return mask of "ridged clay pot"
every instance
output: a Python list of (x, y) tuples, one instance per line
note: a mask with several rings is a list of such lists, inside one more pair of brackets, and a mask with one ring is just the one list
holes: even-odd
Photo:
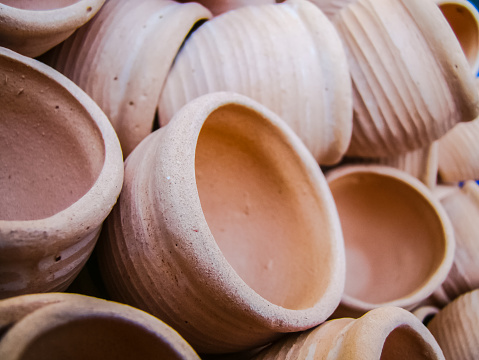
[(409, 310), (415, 307), (432, 293), (445, 279), (452, 265), (455, 246), (452, 226), (442, 206), (427, 187), (418, 180), (405, 172), (389, 167), (377, 165), (352, 165), (337, 168), (327, 173), (326, 177), (335, 201), (342, 225), (346, 252), (346, 284), (341, 303), (333, 317), (348, 316), (357, 317), (374, 308), (382, 306), (397, 306)]
[(446, 359), (451, 360), (475, 360), (479, 358), (479, 338), (478, 334), (479, 314), (479, 289), (478, 289), (462, 295), (449, 304), (436, 314), (432, 320), (428, 323), (428, 328), (435, 338), (442, 349)]
[(474, 85), (474, 78), (458, 40), (437, 5), (432, 1), (402, 0), (358, 0), (342, 8), (332, 20), (343, 42), (348, 59), (353, 86), (353, 106), (354, 110), (352, 139), (346, 154), (350, 156), (369, 157), (388, 157), (425, 147), (441, 137), (457, 123), (474, 119), (478, 114), (479, 97)]
[(413, 315), (406, 310), (396, 307), (383, 307), (370, 311), (358, 319), (346, 318), (331, 320), (314, 329), (301, 333), (291, 335), (279, 341), (255, 357), (254, 360), (266, 360), (273, 359), (277, 360), (290, 359), (305, 360), (309, 359), (322, 360), (343, 360), (350, 359), (361, 360), (384, 359), (396, 360), (411, 359), (422, 360), (427, 359), (444, 360), (444, 356), (438, 344), (427, 328)]
[(78, 28), (82, 26), (92, 18), (104, 4), (105, 0), (37, 0), (33, 1), (23, 0), (1, 0), (0, 5), (0, 46), (6, 47), (29, 57), (37, 57), (65, 40)]
[(74, 278), (88, 258), (97, 240), (102, 224), (114, 205), (121, 190), (123, 178), (123, 159), (118, 139), (106, 116), (84, 92), (64, 76), (38, 61), (25, 57), (7, 49), (0, 48), (0, 161), (0, 237), (0, 299), (27, 293), (64, 290)]
[(51, 65), (71, 79), (96, 101), (109, 118), (118, 135), (125, 157), (152, 131), (159, 96), (171, 65), (180, 47), (188, 33), (198, 21), (211, 17), (211, 13), (201, 5), (194, 3), (182, 4), (168, 0), (107, 0), (103, 8), (92, 21), (46, 57), (44, 61)]
[(186, 42), (177, 57), (165, 84), (159, 104), (160, 124), (165, 125), (184, 104), (201, 95), (217, 91), (233, 91), (247, 96), (261, 103), (279, 115), (298, 135), (321, 164), (333, 164), (339, 161), (348, 147), (352, 129), (352, 92), (346, 57), (339, 37), (333, 25), (317, 7), (305, 0), (289, 0), (277, 5), (249, 6), (233, 10), (216, 17), (196, 30)]
[(215, 93), (203, 96), (188, 103), (169, 123), (145, 139), (127, 159), (125, 167), (125, 183), (118, 203), (107, 222), (107, 237), (99, 242), (99, 262), (108, 291), (114, 300), (124, 302), (150, 312), (175, 328), (199, 353), (225, 353), (245, 350), (266, 344), (284, 333), (304, 330), (325, 321), (339, 303), (343, 291), (345, 270), (343, 241), (338, 217), (329, 188), (317, 164), (299, 139), (279, 117), (260, 104), (245, 96), (229, 93)]
[(466, 0), (435, 0), (441, 11), (453, 30), (460, 44), (472, 71), (473, 75), (477, 74), (479, 70), (479, 14), (474, 5), (470, 2)]
[[(242, 7), (247, 6), (256, 6), (266, 4), (274, 4), (277, 2), (274, 0), (196, 0), (196, 2), (200, 3), (211, 11), (214, 16), (216, 16), (231, 10)], [(190, 2), (194, 0), (180, 0), (180, 2)]]
[(433, 189), (437, 186), (438, 164), (438, 143), (437, 141), (426, 147), (392, 157), (382, 158), (348, 158), (344, 159), (343, 163), (368, 164), (378, 164), (393, 167), (406, 172), (423, 182), (429, 189)]
[(3, 336), (0, 340), (0, 358), (12, 360), (41, 359), (72, 359), (152, 359), (199, 360), (198, 356), (188, 343), (174, 330), (158, 319), (142, 311), (126, 305), (86, 296), (74, 294), (51, 293), (26, 295), (0, 301), (0, 327)]
[[(474, 180), (479, 179), (479, 165), (477, 160), (479, 156), (479, 118), (476, 118), (474, 121), (458, 124), (439, 140), (439, 173), (442, 181), (449, 182), (456, 182), (468, 180)], [(479, 92), (479, 79), (476, 79), (476, 87)]]
[(462, 294), (479, 288), (479, 225), (477, 220), (479, 217), (479, 185), (473, 181), (467, 181), (462, 188), (457, 187), (440, 200), (452, 224), (454, 231), (456, 243), (456, 247), (453, 265), (447, 278), (438, 290), (435, 291), (432, 297), (433, 303), (442, 307)]

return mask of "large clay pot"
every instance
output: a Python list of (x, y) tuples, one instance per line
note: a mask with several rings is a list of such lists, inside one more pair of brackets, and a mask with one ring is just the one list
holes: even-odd
[(119, 137), (125, 158), (141, 140), (151, 133), (154, 123), (158, 99), (171, 65), (186, 36), (198, 21), (211, 17), (210, 12), (201, 5), (194, 3), (182, 4), (168, 0), (108, 0), (94, 19), (46, 57), (44, 61), (51, 65), (71, 79), (96, 101), (109, 118)]
[(165, 125), (183, 105), (200, 95), (217, 91), (232, 91), (251, 97), (279, 115), (298, 135), (321, 164), (333, 164), (339, 161), (348, 147), (352, 129), (352, 92), (346, 57), (339, 37), (333, 25), (317, 7), (305, 0), (289, 0), (281, 4), (244, 7), (227, 12), (207, 22), (191, 35), (179, 53), (168, 77), (159, 104), (160, 124)]
[(377, 165), (357, 165), (340, 167), (327, 173), (327, 179), (337, 207), (343, 230), (346, 253), (346, 281), (345, 290), (341, 303), (334, 316), (358, 316), (374, 308), (388, 305), (401, 307), (410, 310), (431, 294), (445, 279), (452, 265), (455, 246), (452, 226), (445, 211), (427, 187), (411, 175), (393, 168)]
[(453, 265), (446, 279), (440, 288), (435, 291), (432, 300), (434, 304), (442, 307), (462, 294), (479, 288), (479, 225), (478, 221), (479, 215), (479, 185), (473, 181), (467, 181), (462, 188), (457, 187), (442, 198), (441, 202), (452, 224), (456, 241), (456, 247)]
[(474, 77), (456, 36), (436, 4), (432, 1), (404, 0), (357, 0), (346, 5), (335, 15), (333, 21), (342, 39), (348, 59), (353, 85), (353, 131), (350, 145), (347, 151), (347, 156), (376, 157), (388, 157), (426, 147), (441, 137), (457, 123), (472, 120), (479, 114), (479, 99), (474, 83)]
[[(479, 156), (479, 118), (476, 118), (474, 121), (458, 124), (443, 137), (438, 141), (439, 145), (439, 159), (438, 157), (439, 172), (441, 179), (446, 182), (456, 182), (468, 180), (474, 180), (479, 179), (479, 164), (477, 160)], [(479, 79), (476, 79), (476, 87), (479, 91)]]
[(66, 39), (78, 28), (85, 24), (99, 11), (105, 0), (10, 0), (1, 0), (0, 5), (0, 46), (6, 47), (27, 56), (34, 57), (41, 55)]
[(460, 296), (436, 314), (433, 319), (429, 322), (428, 327), (442, 349), (447, 360), (475, 360), (479, 358), (479, 339), (478, 335), (479, 313), (479, 288)]
[(0, 325), (3, 331), (0, 341), (0, 358), (7, 360), (46, 359), (52, 360), (69, 359), (117, 359), (170, 359), (175, 360), (184, 359), (199, 360), (198, 356), (185, 340), (174, 330), (156, 318), (144, 312), (126, 305), (76, 294), (51, 293), (20, 296), (0, 301)]
[(228, 93), (213, 93), (191, 101), (168, 124), (146, 138), (128, 158), (125, 167), (125, 183), (118, 203), (107, 222), (107, 237), (99, 242), (99, 261), (108, 291), (113, 299), (138, 307), (153, 314), (172, 326), (199, 352), (224, 353), (244, 350), (266, 344), (283, 333), (304, 330), (325, 321), (339, 303), (344, 285), (344, 246), (338, 217), (329, 188), (317, 164), (302, 143), (279, 117), (258, 103), (244, 96)]
[[(267, 4), (273, 4), (277, 2), (274, 0), (196, 0), (196, 2), (200, 3), (211, 11), (214, 16), (216, 16), (228, 11), (241, 7), (246, 6), (255, 6)], [(190, 2), (194, 0), (180, 0), (180, 2)]]
[(358, 319), (346, 318), (331, 320), (314, 329), (301, 333), (291, 335), (279, 341), (255, 357), (254, 360), (266, 360), (270, 359), (279, 360), (285, 359), (306, 360), (310, 359), (323, 360), (343, 360), (350, 359), (361, 360), (384, 359), (396, 360), (411, 359), (419, 360), (428, 359), (444, 359), (444, 356), (438, 344), (427, 328), (413, 315), (407, 311), (396, 307), (383, 307), (370, 311)]
[(97, 240), (102, 223), (113, 207), (121, 190), (123, 178), (123, 159), (118, 139), (107, 117), (85, 93), (64, 76), (38, 61), (22, 56), (7, 49), (0, 48), (0, 109), (0, 199), (0, 299), (26, 293), (64, 290), (74, 278), (88, 258)]

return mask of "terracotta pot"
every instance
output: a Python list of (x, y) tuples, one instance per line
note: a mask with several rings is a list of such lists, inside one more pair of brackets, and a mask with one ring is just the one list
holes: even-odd
[(0, 166), (2, 175), (0, 183), (0, 299), (26, 293), (64, 290), (74, 278), (88, 258), (95, 244), (103, 221), (111, 210), (120, 192), (123, 179), (123, 161), (119, 142), (114, 131), (105, 115), (89, 97), (69, 80), (46, 65), (0, 47), (0, 109)]
[(353, 359), (360, 360), (383, 359), (399, 360), (408, 359), (444, 359), (444, 355), (436, 341), (427, 328), (408, 311), (395, 307), (384, 307), (369, 311), (359, 319), (343, 318), (329, 321), (312, 330), (297, 334), (291, 335), (285, 339), (279, 341), (271, 347), (265, 350), (253, 360), (282, 359), (295, 359), (299, 360), (316, 359)]
[(344, 163), (369, 164), (378, 164), (393, 167), (406, 172), (410, 174), (421, 181), (431, 190), (435, 188), (437, 184), (438, 164), (438, 143), (437, 141), (426, 147), (392, 157), (382, 158), (349, 158), (345, 159)]
[(146, 310), (172, 326), (199, 352), (224, 353), (244, 350), (266, 344), (283, 333), (304, 330), (323, 322), (338, 305), (344, 286), (344, 247), (338, 216), (327, 184), (317, 164), (302, 143), (279, 117), (258, 103), (244, 96), (230, 93), (214, 93), (193, 100), (177, 113), (170, 123), (146, 138), (128, 158), (125, 167), (125, 183), (118, 203), (107, 222), (108, 237), (99, 242), (98, 255), (107, 288), (112, 298)]
[(440, 200), (452, 224), (456, 241), (456, 246), (454, 262), (447, 278), (442, 285), (441, 288), (436, 290), (432, 299), (435, 304), (442, 307), (462, 294), (475, 289), (479, 288), (479, 266), (478, 262), (479, 254), (479, 243), (478, 239), (479, 229), (479, 225), (477, 220), (479, 216), (479, 185), (473, 181), (467, 181), (462, 188), (456, 187), (454, 191), (449, 193)]
[(204, 24), (192, 34), (179, 53), (168, 77), (159, 103), (160, 123), (165, 125), (183, 105), (200, 95), (217, 91), (232, 91), (251, 97), (279, 115), (298, 135), (321, 164), (333, 164), (340, 160), (349, 143), (352, 129), (352, 92), (346, 57), (339, 36), (331, 23), (317, 7), (305, 0), (289, 0), (281, 4), (240, 8), (221, 15)]
[(343, 166), (329, 172), (326, 176), (338, 210), (343, 230), (346, 252), (346, 280), (345, 291), (339, 307), (333, 317), (344, 316), (358, 316), (374, 308), (389, 305), (401, 307), (410, 310), (431, 294), (445, 279), (452, 265), (455, 245), (452, 226), (442, 206), (422, 183), (410, 175), (397, 169), (378, 165)]
[(479, 342), (477, 329), (479, 321), (479, 289), (460, 296), (436, 314), (434, 318), (428, 323), (428, 328), (435, 337), (447, 360), (474, 360), (478, 358), (479, 354)]
[(342, 39), (348, 59), (353, 85), (353, 132), (347, 156), (388, 157), (426, 147), (442, 136), (458, 122), (472, 120), (477, 116), (479, 99), (474, 84), (474, 77), (454, 33), (439, 9), (432, 1), (404, 0), (360, 0), (349, 3), (337, 13), (333, 21)]
[(86, 24), (98, 11), (106, 0), (38, 0), (34, 1), (22, 0), (2, 0), (0, 4), (0, 46), (6, 47), (27, 56), (34, 57), (41, 55), (66, 39), (78, 28)]
[(0, 317), (2, 325), (6, 326), (0, 342), (0, 358), (12, 360), (29, 359), (119, 359), (199, 359), (198, 355), (177, 332), (156, 318), (144, 312), (126, 305), (81, 295), (53, 293), (26, 295), (0, 301)]
[[(476, 118), (474, 121), (458, 124), (439, 140), (439, 173), (442, 180), (446, 182), (456, 182), (468, 180), (474, 180), (479, 179), (479, 166), (477, 159), (479, 156), (479, 143), (477, 140), (479, 137), (479, 118)], [(479, 79), (476, 79), (476, 87), (479, 91)]]
[[(247, 6), (257, 6), (267, 4), (274, 4), (277, 2), (274, 0), (196, 0), (196, 2), (200, 3), (211, 11), (214, 16), (216, 16), (228, 11), (242, 7)], [(181, 3), (190, 2), (194, 0), (180, 0)]]
[(188, 33), (199, 20), (208, 18), (212, 15), (207, 9), (196, 3), (182, 4), (167, 0), (108, 0), (102, 9), (92, 21), (50, 54), (43, 60), (71, 79), (96, 101), (109, 118), (119, 137), (125, 158), (141, 140), (152, 131), (159, 96), (170, 67), (180, 47)]
[(473, 75), (477, 74), (479, 70), (479, 14), (478, 12), (472, 3), (466, 0), (435, 0), (441, 11), (453, 30), (460, 44), (472, 71)]
[(412, 312), (421, 322), (427, 326), (428, 324), (440, 310), (438, 307), (429, 305), (425, 305), (427, 306), (421, 306), (413, 310)]
[(356, 0), (308, 0), (313, 3), (321, 9), (328, 18), (332, 20), (334, 17), (342, 8), (355, 1)]

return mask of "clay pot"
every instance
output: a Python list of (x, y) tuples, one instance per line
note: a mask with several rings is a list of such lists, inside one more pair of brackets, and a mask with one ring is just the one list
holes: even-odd
[(355, 1), (356, 0), (308, 0), (318, 6), (328, 18), (332, 20), (334, 17), (342, 8)]
[(151, 313), (172, 326), (200, 353), (226, 353), (244, 350), (266, 344), (284, 333), (307, 329), (325, 321), (339, 303), (344, 284), (344, 248), (338, 216), (327, 184), (317, 164), (302, 143), (279, 117), (258, 103), (244, 96), (230, 93), (216, 93), (203, 96), (188, 103), (169, 123), (145, 139), (128, 158), (125, 165), (125, 183), (118, 203), (107, 222), (107, 237), (99, 242), (98, 257), (107, 288), (113, 299), (133, 305)]
[[(455, 182), (479, 179), (479, 166), (477, 159), (479, 156), (479, 143), (477, 140), (479, 137), (479, 118), (476, 118), (474, 121), (458, 124), (439, 140), (439, 173), (442, 180), (446, 182)], [(479, 91), (479, 79), (476, 79), (476, 87)]]
[[(267, 4), (274, 4), (277, 2), (274, 0), (195, 0), (197, 2), (201, 4), (210, 10), (214, 16), (216, 16), (228, 11), (242, 7), (247, 6), (257, 6)], [(193, 0), (182, 0), (179, 2), (189, 2)]]
[(473, 181), (467, 181), (462, 188), (456, 187), (454, 191), (449, 193), (440, 200), (452, 224), (456, 241), (456, 246), (454, 262), (447, 278), (442, 285), (441, 288), (436, 290), (432, 299), (435, 304), (442, 307), (462, 294), (475, 289), (479, 288), (479, 266), (478, 262), (479, 252), (479, 243), (478, 239), (479, 229), (479, 225), (477, 220), (479, 216), (479, 185)]
[(452, 226), (442, 206), (422, 183), (410, 175), (397, 169), (378, 165), (357, 165), (340, 167), (327, 173), (327, 179), (337, 207), (343, 230), (346, 252), (346, 282), (344, 294), (339, 307), (333, 317), (346, 316), (356, 317), (374, 308), (388, 305), (401, 307), (410, 310), (431, 294), (445, 279), (452, 265), (455, 245)]
[(0, 340), (0, 358), (12, 360), (39, 359), (139, 359), (200, 359), (195, 352), (177, 332), (156, 318), (144, 312), (126, 305), (81, 295), (54, 293), (26, 295), (0, 301), (0, 325), (2, 325), (3, 336)]
[(96, 101), (109, 118), (119, 137), (125, 158), (141, 140), (152, 131), (159, 96), (170, 67), (180, 47), (188, 33), (199, 20), (208, 18), (212, 15), (207, 9), (196, 3), (182, 4), (167, 0), (108, 0), (102, 9), (92, 21), (50, 54), (43, 60), (71, 79)]
[(77, 29), (89, 21), (98, 11), (106, 0), (38, 0), (34, 1), (22, 0), (2, 0), (0, 4), (0, 46), (6, 47), (27, 56), (34, 57), (41, 55), (66, 39)]
[(466, 0), (434, 0), (450, 25), (458, 40), (469, 64), (473, 74), (476, 75), (479, 70), (479, 14), (478, 12), (472, 3)]
[(359, 319), (343, 318), (329, 321), (312, 330), (298, 334), (294, 334), (278, 342), (271, 347), (265, 350), (253, 360), (282, 359), (295, 359), (299, 360), (316, 359), (326, 359), (331, 360), (338, 359), (354, 359), (358, 360), (387, 359), (395, 360), (412, 359), (420, 360), (425, 359), (444, 359), (444, 356), (437, 342), (425, 326), (408, 311), (395, 307), (384, 307), (369, 311)]
[(479, 354), (479, 343), (477, 327), (479, 322), (479, 289), (460, 296), (436, 314), (434, 318), (428, 323), (428, 328), (435, 338), (442, 349), (447, 360), (474, 360), (478, 358)]
[(360, 0), (349, 3), (337, 13), (333, 21), (342, 39), (348, 59), (353, 85), (353, 135), (346, 155), (364, 157), (388, 157), (426, 147), (442, 136), (458, 122), (472, 120), (477, 116), (479, 99), (474, 84), (474, 77), (454, 33), (439, 9), (432, 1), (404, 0)]
[(209, 21), (196, 30), (186, 42), (177, 57), (165, 84), (159, 103), (160, 124), (165, 125), (184, 104), (200, 95), (217, 91), (232, 91), (251, 97), (279, 115), (298, 135), (321, 164), (334, 164), (340, 160), (349, 143), (352, 129), (352, 92), (346, 57), (339, 36), (331, 23), (317, 7), (305, 0), (289, 0), (279, 5), (249, 6), (230, 11)]
[(123, 179), (123, 162), (120, 145), (114, 131), (105, 115), (89, 97), (69, 80), (46, 65), (0, 47), (0, 109), (0, 166), (2, 175), (0, 183), (0, 299), (26, 293), (64, 290), (74, 278), (88, 258), (97, 240), (102, 223), (111, 210), (120, 192)]

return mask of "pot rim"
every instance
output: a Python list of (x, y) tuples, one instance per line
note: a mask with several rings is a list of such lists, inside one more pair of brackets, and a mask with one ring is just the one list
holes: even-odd
[[(160, 165), (160, 158), (156, 156), (159, 169), (154, 172), (158, 179), (168, 179), (167, 185), (170, 189), (169, 199), (163, 207), (168, 210), (168, 221), (179, 224), (171, 233), (180, 232), (188, 235), (181, 238), (178, 247), (182, 248), (184, 258), (188, 260), (195, 272), (201, 274), (206, 286), (223, 293), (247, 314), (269, 328), (287, 331), (307, 329), (327, 319), (339, 302), (344, 287), (345, 271), (345, 259), (342, 232), (333, 198), (326, 181), (316, 161), (296, 134), (275, 114), (264, 106), (245, 96), (230, 92), (219, 92), (201, 96), (193, 100), (181, 109), (164, 129), (163, 145), (165, 152), (161, 154), (172, 161), (167, 164)], [(331, 256), (331, 263), (327, 265), (330, 272), (330, 278), (325, 289), (317, 302), (311, 307), (304, 309), (287, 309), (270, 302), (257, 293), (243, 281), (223, 255), (210, 230), (202, 210), (196, 183), (195, 167), (196, 144), (203, 125), (213, 111), (228, 105), (238, 105), (253, 111), (266, 121), (280, 141), (294, 150), (294, 157), (298, 159), (298, 167), (302, 167), (304, 176), (310, 178), (312, 188), (317, 195), (317, 201), (329, 210), (323, 213), (325, 223), (329, 225), (328, 233)], [(171, 205), (173, 201), (188, 204), (189, 209), (194, 216), (184, 217), (181, 210)], [(195, 145), (189, 146), (187, 151), (178, 150), (174, 139), (180, 139)], [(178, 164), (187, 164), (184, 168)]]
[(345, 307), (349, 310), (355, 311), (363, 313), (379, 307), (390, 306), (400, 307), (409, 310), (413, 308), (420, 302), (425, 299), (435, 291), (443, 282), (446, 279), (454, 260), (455, 246), (455, 241), (453, 228), (445, 210), (438, 199), (433, 194), (429, 188), (420, 181), (408, 173), (392, 167), (372, 164), (364, 165), (348, 165), (331, 170), (326, 174), (326, 178), (329, 183), (346, 176), (359, 174), (374, 175), (383, 177), (389, 181), (393, 181), (400, 182), (412, 190), (426, 202), (436, 214), (438, 220), (441, 224), (442, 228), (444, 247), (444, 254), (440, 263), (434, 272), (420, 288), (413, 292), (400, 298), (394, 300), (381, 303), (372, 303), (360, 300), (350, 295), (344, 294), (340, 306)]
[(5, 48), (0, 48), (0, 58), (6, 58), (17, 63), (22, 67), (29, 67), (56, 83), (73, 97), (89, 115), (101, 134), (103, 140), (104, 160), (102, 168), (93, 185), (83, 196), (66, 208), (47, 218), (32, 220), (0, 220), (0, 257), (8, 260), (11, 251), (17, 251), (26, 247), (37, 250), (43, 254), (46, 248), (53, 249), (57, 246), (69, 246), (81, 240), (86, 232), (91, 232), (100, 226), (113, 207), (121, 190), (123, 179), (123, 162), (121, 148), (117, 137), (108, 119), (95, 102), (70, 80), (50, 67), (38, 61), (19, 54)]

